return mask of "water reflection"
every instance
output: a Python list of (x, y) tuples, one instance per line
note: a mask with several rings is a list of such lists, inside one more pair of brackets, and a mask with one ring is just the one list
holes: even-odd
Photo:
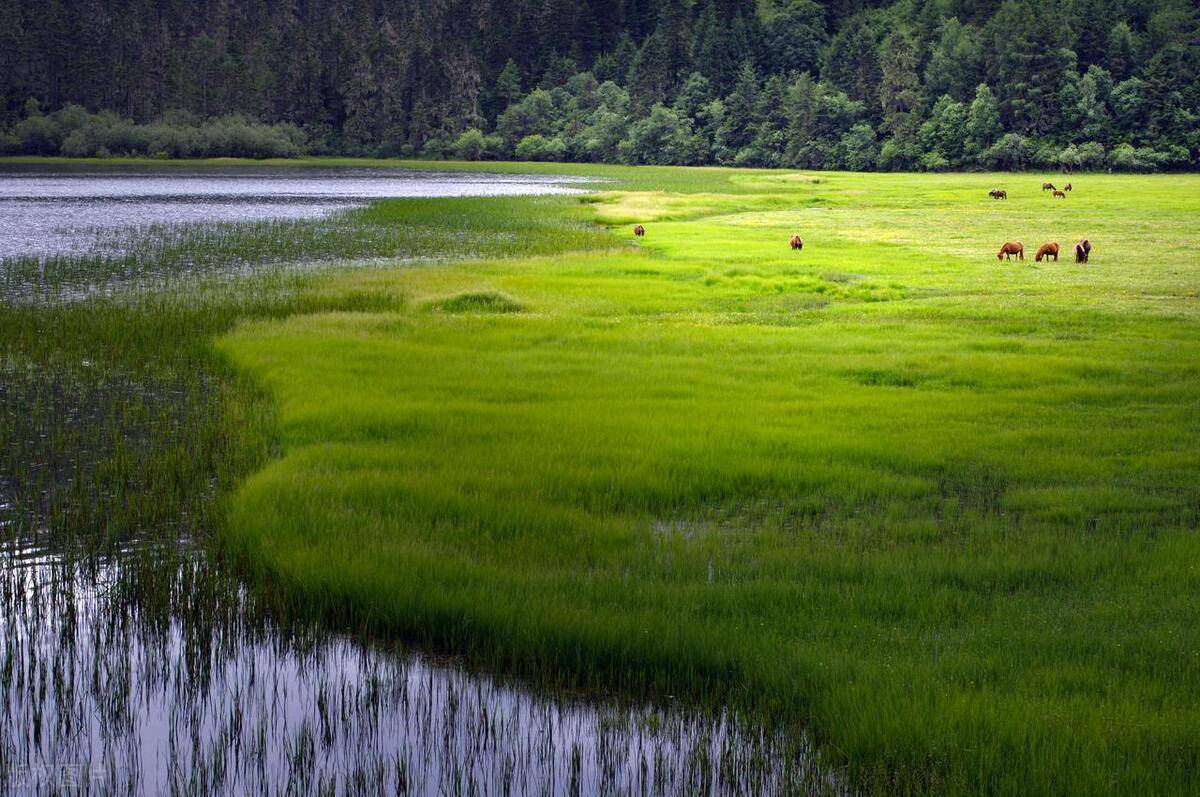
[(131, 548), (103, 561), (73, 565), (37, 547), (9, 543), (0, 552), (0, 788), (17, 794), (88, 793), (232, 793), (571, 794), (836, 793), (838, 782), (814, 768), (804, 740), (751, 732), (730, 717), (544, 695), (465, 670), (451, 662), (406, 651), (361, 646), (348, 638), (301, 630), (284, 633), (250, 609), (244, 593), (223, 583), (205, 563), (185, 557), (161, 589), (174, 595), (169, 611), (131, 597), (131, 572), (145, 593), (147, 573), (148, 550)]

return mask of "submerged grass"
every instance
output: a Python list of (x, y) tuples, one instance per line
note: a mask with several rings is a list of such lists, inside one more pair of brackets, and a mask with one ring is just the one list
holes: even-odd
[[(1086, 177), (1066, 204), (1040, 197), (1037, 180), (1011, 175), (926, 176), (810, 175), (639, 169), (636, 187), (660, 180), (666, 191), (592, 196), (591, 210), (609, 220), (655, 219), (633, 252), (493, 260), (334, 275), (326, 290), (407, 298), (387, 312), (331, 312), (241, 324), (219, 347), (277, 400), (283, 457), (252, 477), (235, 497), (227, 540), (250, 571), (279, 588), (297, 610), (438, 644), (550, 681), (733, 701), (777, 721), (805, 723), (869, 788), (900, 792), (1003, 793), (1193, 793), (1200, 766), (1197, 556), (1200, 518), (1200, 306), (1195, 302), (1197, 178)], [(1086, 234), (1096, 247), (1090, 265), (996, 262), (1002, 240), (1073, 242)], [(483, 295), (519, 305), (524, 312), (413, 312), (439, 305), (474, 309)], [(996, 184), (1009, 189), (1008, 204), (986, 198)], [(791, 232), (806, 238), (801, 254), (786, 247)]]
[[(229, 494), (244, 477), (277, 454), (275, 406), (268, 395), (211, 343), (240, 321), (336, 314), (364, 316), (424, 309), (448, 316), (522, 312), (523, 306), (500, 291), (474, 290), (413, 302), (406, 291), (372, 283), (366, 272), (469, 255), (624, 246), (586, 221), (588, 211), (573, 200), (532, 199), (509, 207), (490, 199), (383, 203), (330, 220), (288, 225), (227, 225), (133, 231), (110, 253), (42, 260), (23, 284), (11, 278), (0, 293), (0, 561), (5, 570), (0, 593), (9, 622), (0, 622), (0, 668), (9, 674), (0, 721), (9, 730), (0, 749), (0, 788), (58, 788), (58, 778), (86, 774), (84, 793), (138, 792), (158, 786), (195, 794), (230, 790), (242, 778), (253, 778), (264, 793), (301, 789), (337, 793), (390, 788), (472, 790), (486, 784), (555, 782), (562, 777), (564, 746), (588, 742), (593, 716), (600, 748), (570, 753), (570, 777), (631, 792), (650, 782), (668, 794), (719, 784), (740, 794), (774, 789), (835, 794), (841, 786), (813, 766), (803, 735), (744, 736), (733, 716), (685, 715), (673, 710), (645, 714), (655, 727), (622, 728), (630, 715), (623, 707), (544, 709), (519, 694), (492, 696), (471, 673), (410, 684), (399, 676), (400, 698), (373, 680), (343, 684), (332, 700), (305, 655), (323, 639), (287, 596), (262, 590), (249, 608), (220, 572), (192, 561), (193, 543), (210, 542), (226, 521)], [(171, 755), (166, 772), (142, 773), (145, 756), (105, 732), (99, 749), (88, 734), (100, 715), (104, 728), (147, 744), (143, 701), (168, 700)], [(352, 757), (358, 732), (379, 752), (376, 722), (403, 720), (411, 702), (419, 718), (402, 729), (418, 736), (440, 726), (444, 737), (387, 741), (401, 749), (394, 760)], [(364, 270), (362, 284), (344, 285), (315, 269), (278, 268), (301, 254), (313, 261), (367, 254), (370, 262), (334, 263), (339, 268)], [(248, 656), (255, 666), (282, 666), (256, 690), (214, 694)], [(297, 730), (270, 705), (282, 689), (318, 702)], [(270, 646), (301, 649), (271, 650), (258, 640), (268, 617), (287, 621)], [(30, 568), (8, 554), (27, 550), (48, 562)], [(329, 735), (329, 701), (340, 714), (341, 734)], [(286, 765), (275, 760), (288, 742), (273, 735), (295, 736)], [(383, 250), (355, 249), (367, 239), (388, 241)], [(286, 231), (294, 228), (311, 246), (296, 248)], [(633, 743), (640, 751), (635, 766), (620, 751)], [(256, 753), (228, 763), (244, 743)], [(464, 703), (456, 677), (474, 696)], [(333, 663), (343, 678), (353, 674), (344, 663)], [(21, 264), (5, 261), (10, 279)], [(441, 744), (437, 757), (421, 745)], [(144, 651), (155, 655), (138, 668)]]
[(534, 197), (519, 206), (489, 198), (387, 201), (319, 220), (154, 227), (126, 231), (108, 246), (86, 256), (14, 257), (0, 262), (0, 501), (18, 508), (0, 532), (10, 539), (45, 533), (61, 548), (96, 554), (132, 537), (210, 530), (220, 522), (215, 500), (266, 459), (273, 426), (271, 404), (259, 387), (240, 375), (210, 343), (242, 318), (278, 318), (322, 312), (378, 312), (402, 308), (406, 298), (401, 293), (326, 287), (319, 268), (349, 261), (393, 264), (465, 256), (506, 256), (520, 251), (615, 246), (615, 241), (587, 221), (577, 202), (561, 197)]

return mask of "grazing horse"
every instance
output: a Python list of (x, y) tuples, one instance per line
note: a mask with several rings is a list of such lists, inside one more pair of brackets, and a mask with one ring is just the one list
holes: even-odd
[(989, 196), (996, 200), (1007, 199), (1007, 194), (1006, 190), (1000, 189), (994, 189), (989, 192)]
[(1009, 260), (1015, 254), (1019, 259), (1023, 260), (1023, 244), (1018, 241), (1010, 241), (1003, 244), (997, 256), (999, 260), (1003, 260), (1007, 257)]
[(1073, 191), (1072, 190), (1072, 183), (1068, 183), (1064, 186), (1063, 190), (1067, 192)]
[(790, 238), (790, 246), (792, 250), (797, 251), (801, 250), (803, 246), (803, 242), (801, 238), (797, 233)]
[(643, 225), (639, 224), (633, 228), (635, 236), (640, 237), (645, 235), (645, 229)]
[(1091, 245), (1089, 240), (1085, 238), (1075, 245), (1074, 249), (1077, 263), (1087, 263), (1088, 261), (1091, 249)]
[(1066, 198), (1065, 192), (1060, 190), (1055, 190), (1051, 193), (1053, 198)]
[(1056, 189), (1053, 184), (1049, 182), (1044, 182), (1042, 186), (1043, 193), (1046, 190), (1050, 190), (1052, 191)]
[(1041, 262), (1044, 258), (1049, 259), (1051, 256), (1057, 263), (1059, 251), (1059, 244), (1056, 242), (1050, 242), (1042, 245), (1037, 251), (1035, 258), (1035, 262)]

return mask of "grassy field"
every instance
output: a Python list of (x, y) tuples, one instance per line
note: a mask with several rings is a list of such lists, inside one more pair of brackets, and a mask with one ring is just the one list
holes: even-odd
[[(806, 725), (867, 789), (964, 793), (1194, 793), (1200, 786), (1200, 538), (1200, 262), (1196, 254), (1200, 177), (1077, 176), (1068, 200), (1052, 200), (1030, 175), (860, 175), (615, 168), (583, 208), (625, 244), (619, 249), (345, 272), (320, 282), (318, 296), (387, 299), (381, 311), (322, 312), (242, 323), (218, 348), (275, 398), (282, 454), (235, 494), (227, 539), (243, 564), (305, 612), (466, 652), (497, 667), (572, 685), (735, 702), (773, 721)], [(1060, 262), (1033, 263), (1032, 251), (1049, 239), (1064, 245)], [(1067, 253), (1083, 235), (1095, 244), (1091, 264), (1078, 266)], [(997, 262), (1000, 243), (1023, 240), (1028, 260)], [(1008, 188), (1007, 203), (986, 197), (993, 186)], [(802, 253), (787, 248), (793, 231), (805, 237)], [(644, 240), (629, 234), (632, 221), (647, 225)]]
[[(587, 174), (607, 180), (586, 197), (387, 201), (328, 220), (149, 231), (119, 254), (3, 262), (0, 290), (0, 501), (15, 499), (23, 512), (4, 535), (50, 527), (82, 550), (105, 549), (132, 534), (220, 535), (228, 553), (285, 611), (460, 652), (495, 670), (575, 687), (736, 705), (770, 722), (811, 729), (828, 757), (867, 790), (924, 793), (1195, 793), (1200, 787), (1200, 540), (1200, 260), (1195, 253), (1200, 177), (1077, 176), (1067, 201), (1040, 192), (1041, 175), (865, 175), (488, 163), (487, 169)], [(1027, 261), (998, 262), (994, 252), (1013, 237), (1026, 243)], [(1059, 263), (1033, 263), (1032, 252), (1047, 239), (1064, 245)], [(1090, 265), (1073, 264), (1069, 248), (1085, 234), (1096, 245)], [(403, 163), (413, 168), (480, 169), (481, 164)], [(395, 166), (396, 162), (320, 160), (304, 164)], [(1007, 188), (1008, 202), (988, 199), (990, 187)], [(791, 233), (805, 237), (803, 252), (788, 250)], [(334, 267), (292, 271), (295, 260)]]

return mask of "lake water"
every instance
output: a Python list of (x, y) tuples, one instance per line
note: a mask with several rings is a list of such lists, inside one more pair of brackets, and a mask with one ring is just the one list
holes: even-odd
[(0, 257), (82, 253), (92, 246), (97, 232), (153, 224), (175, 225), (200, 222), (315, 218), (382, 198), (560, 194), (580, 191), (581, 178), (549, 175), (511, 175), (390, 169), (283, 167), (154, 167), (24, 166), (0, 165)]
[(122, 598), (120, 559), (76, 568), (38, 548), (10, 545), (0, 548), (0, 739), (0, 794), (293, 794), (334, 793), (441, 795), (808, 794), (839, 793), (838, 782), (814, 769), (803, 740), (756, 733), (726, 715), (713, 716), (677, 707), (628, 704), (532, 691), (464, 668), (451, 661), (393, 647), (365, 646), (343, 636), (283, 632), (247, 608), (245, 596), (202, 588), (196, 565), (182, 564), (182, 601), (163, 614)]

